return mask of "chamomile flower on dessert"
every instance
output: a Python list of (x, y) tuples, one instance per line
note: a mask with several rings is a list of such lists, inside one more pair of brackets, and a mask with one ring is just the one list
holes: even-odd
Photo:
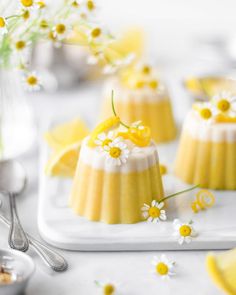
[(162, 278), (160, 279), (170, 279), (171, 276), (175, 275), (174, 268), (175, 264), (176, 263), (168, 259), (166, 255), (162, 254), (160, 257), (154, 256), (151, 263), (154, 267), (155, 268), (151, 271)]
[(216, 95), (212, 98), (212, 102), (215, 107), (217, 112), (228, 114), (232, 113), (236, 114), (236, 96), (233, 96), (230, 92), (226, 91), (223, 91)]
[(96, 286), (100, 288), (102, 292), (103, 295), (112, 295), (116, 294), (117, 288), (119, 285), (119, 284), (115, 282), (111, 282), (110, 280), (105, 280), (107, 281), (95, 281)]
[(6, 18), (5, 18), (1, 16), (0, 17), (0, 35), (3, 35), (7, 33), (7, 22)]
[(62, 40), (65, 39), (70, 31), (70, 27), (68, 23), (65, 21), (60, 21), (58, 22), (57, 22), (53, 28), (53, 32), (54, 38), (55, 36), (58, 40)]
[(143, 217), (149, 222), (150, 222), (156, 223), (160, 221), (165, 221), (167, 218), (165, 210), (162, 209), (164, 205), (164, 203), (163, 202), (159, 203), (158, 201), (154, 200), (153, 200), (150, 206), (146, 204), (144, 204), (142, 208), (141, 207)]
[(194, 105), (193, 108), (197, 111), (200, 118), (205, 121), (211, 121), (213, 119), (213, 115), (214, 115), (213, 109), (211, 104), (207, 102), (208, 103), (199, 103)]
[(114, 137), (114, 133), (111, 131), (110, 131), (106, 134), (105, 132), (101, 133), (98, 135), (96, 141), (95, 139), (95, 144), (102, 148), (104, 148), (104, 146), (107, 146), (113, 141)]
[(173, 226), (175, 231), (173, 235), (178, 238), (178, 242), (181, 246), (184, 242), (189, 243), (193, 240), (191, 239), (197, 236), (197, 234), (193, 227), (193, 222), (191, 221), (187, 223), (182, 223), (179, 219), (175, 219), (173, 222)]
[(30, 72), (32, 73), (27, 73), (27, 74), (24, 78), (23, 80), (24, 84), (26, 90), (32, 91), (36, 91), (40, 89), (41, 85), (41, 80), (35, 72)]
[(104, 154), (106, 155), (106, 160), (108, 164), (116, 166), (120, 166), (122, 164), (126, 163), (129, 156), (130, 151), (129, 150), (126, 143), (125, 143), (121, 137), (117, 137), (111, 142), (103, 147)]

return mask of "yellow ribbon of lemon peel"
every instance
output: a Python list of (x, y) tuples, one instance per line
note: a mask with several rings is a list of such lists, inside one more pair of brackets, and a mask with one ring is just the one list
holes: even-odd
[(193, 190), (198, 187), (199, 187), (199, 185), (195, 185), (195, 186), (189, 188), (178, 192), (172, 194), (165, 197), (164, 197), (158, 201), (159, 203), (164, 202), (171, 198), (175, 197), (179, 195)]
[[(144, 125), (142, 129), (137, 128), (139, 127), (129, 126), (121, 121), (119, 123), (127, 129), (127, 131), (121, 132), (118, 133), (118, 136), (122, 136), (124, 139), (128, 139), (138, 146), (143, 147), (147, 146), (150, 144), (151, 138), (151, 132), (149, 127)], [(112, 90), (111, 98), (112, 102), (112, 110), (114, 114), (114, 116), (118, 117), (115, 109), (114, 102), (114, 91)]]
[(212, 207), (215, 203), (215, 198), (212, 192), (209, 191), (205, 189), (201, 189), (203, 190), (199, 190), (196, 195), (196, 200), (191, 203), (191, 207), (194, 213), (198, 213), (200, 210), (204, 210)]

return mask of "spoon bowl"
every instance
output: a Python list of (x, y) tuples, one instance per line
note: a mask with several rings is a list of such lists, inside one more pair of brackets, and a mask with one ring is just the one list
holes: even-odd
[(4, 161), (0, 162), (0, 191), (4, 192), (10, 192), (16, 195), (20, 195), (24, 190), (26, 186), (26, 175), (25, 171), (20, 163), (16, 161), (11, 161), (7, 160), (9, 161)]

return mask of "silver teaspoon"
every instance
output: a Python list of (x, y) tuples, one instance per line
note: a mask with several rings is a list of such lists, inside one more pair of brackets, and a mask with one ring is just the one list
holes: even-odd
[(0, 162), (0, 191), (8, 195), (9, 199), (10, 211), (10, 226), (9, 237), (8, 241), (11, 248), (22, 251), (28, 251), (29, 243), (25, 233), (20, 222), (17, 211), (15, 198), (20, 195), (25, 188), (26, 184), (26, 175), (25, 171), (20, 163), (16, 161), (10, 160)]
[[(45, 245), (28, 234), (26, 233), (29, 243), (29, 244), (42, 259), (46, 265), (56, 272), (62, 272), (67, 270), (68, 266), (68, 264), (64, 258), (59, 254), (55, 251), (49, 247)], [(0, 214), (0, 219), (2, 222), (8, 226), (10, 226), (10, 221), (5, 217)], [(2, 202), (0, 199), (0, 209), (2, 205)]]

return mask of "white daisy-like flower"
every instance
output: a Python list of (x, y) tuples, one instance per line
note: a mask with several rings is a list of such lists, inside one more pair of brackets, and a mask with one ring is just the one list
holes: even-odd
[(63, 21), (59, 21), (54, 25), (53, 30), (53, 36), (59, 40), (62, 40), (66, 38), (71, 31), (71, 26), (67, 23), (69, 22)]
[(8, 32), (7, 27), (7, 22), (6, 18), (5, 18), (1, 16), (0, 17), (0, 35), (3, 35), (7, 33)]
[(13, 44), (13, 48), (15, 51), (16, 52), (21, 54), (25, 52), (28, 48), (29, 49), (30, 44), (31, 46), (31, 41), (27, 41), (23, 39), (20, 39), (16, 40)]
[(106, 146), (110, 144), (108, 143), (111, 143), (113, 141), (114, 137), (114, 133), (111, 131), (110, 131), (106, 134), (105, 132), (101, 133), (97, 136), (97, 139), (95, 140), (95, 144), (101, 148), (103, 149), (105, 145)]
[(119, 166), (122, 164), (126, 163), (129, 156), (130, 152), (128, 148), (126, 143), (124, 142), (122, 137), (117, 137), (111, 142), (103, 147), (103, 152), (106, 156), (106, 160), (109, 165), (112, 165)]
[(229, 91), (223, 91), (213, 97), (211, 101), (215, 107), (217, 113), (218, 112), (228, 114), (236, 114), (236, 96), (232, 95)]
[(98, 281), (96, 280), (95, 282), (96, 286), (100, 288), (102, 290), (102, 294), (105, 295), (115, 295), (117, 292), (117, 290), (120, 285), (119, 283), (112, 281), (108, 279), (104, 281)]
[(24, 9), (32, 10), (39, 9), (39, 6), (37, 5), (37, 1), (33, 0), (20, 0), (20, 7)]
[(173, 222), (174, 232), (173, 236), (177, 237), (178, 241), (178, 242), (181, 246), (184, 242), (189, 243), (193, 240), (191, 239), (197, 236), (197, 232), (194, 229), (192, 224), (194, 223), (191, 221), (187, 223), (182, 223), (179, 219), (175, 219)]
[(40, 90), (42, 84), (41, 81), (40, 77), (34, 72), (30, 72), (32, 73), (27, 73), (23, 79), (23, 83), (26, 90), (31, 91), (36, 91)]
[(143, 217), (149, 222), (157, 223), (157, 222), (161, 221), (165, 221), (167, 218), (165, 210), (161, 209), (163, 208), (164, 204), (163, 202), (159, 203), (158, 201), (154, 200), (153, 200), (150, 206), (146, 204), (144, 204), (142, 208), (141, 207)]
[(214, 119), (215, 113), (214, 108), (213, 108), (211, 103), (207, 102), (203, 102), (205, 103), (198, 103), (193, 106), (193, 107), (198, 114), (201, 119), (206, 122), (211, 123)]
[(161, 279), (170, 279), (171, 276), (175, 275), (174, 269), (175, 265), (175, 262), (172, 261), (167, 258), (166, 255), (162, 254), (160, 257), (154, 256), (151, 263), (154, 267), (154, 269), (152, 269), (152, 272), (161, 277)]
[(123, 58), (124, 59), (119, 59), (115, 61), (111, 64), (106, 65), (103, 69), (103, 73), (106, 74), (111, 74), (115, 73), (115, 72), (123, 67), (130, 65), (132, 63), (136, 56), (134, 53), (130, 53), (130, 54)]

